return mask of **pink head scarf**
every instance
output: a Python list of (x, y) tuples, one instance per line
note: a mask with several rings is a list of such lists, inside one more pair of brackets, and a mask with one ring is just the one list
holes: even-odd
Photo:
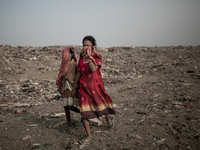
[(71, 49), (74, 55), (74, 61), (77, 62), (77, 60), (75, 52), (73, 48), (74, 47), (64, 47), (63, 51), (62, 52), (62, 60), (59, 73), (56, 80), (56, 84), (58, 88), (58, 90), (61, 94), (62, 77), (65, 76), (66, 72), (67, 74), (68, 68), (68, 67), (71, 61), (71, 56), (70, 51)]

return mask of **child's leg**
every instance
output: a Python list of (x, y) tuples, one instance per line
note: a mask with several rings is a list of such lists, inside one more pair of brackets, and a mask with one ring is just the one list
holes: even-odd
[(91, 139), (92, 137), (90, 130), (89, 121), (85, 119), (82, 119), (83, 124), (87, 134), (87, 139)]
[(66, 118), (68, 122), (69, 128), (72, 128), (71, 118), (70, 113), (68, 106), (64, 106)]
[(72, 106), (71, 105), (69, 109), (75, 112), (80, 113), (80, 112), (79, 108)]

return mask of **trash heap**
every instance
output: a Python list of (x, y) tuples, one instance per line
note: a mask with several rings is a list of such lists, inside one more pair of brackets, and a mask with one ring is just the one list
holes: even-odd
[[(152, 146), (152, 149), (198, 149), (200, 137), (200, 114), (199, 116), (200, 107), (199, 103), (200, 97), (200, 46), (183, 46), (156, 47), (115, 47), (105, 48), (97, 47), (96, 51), (102, 55), (103, 61), (101, 72), (106, 90), (112, 98), (117, 113), (115, 121), (115, 128), (111, 131), (106, 131), (102, 130), (94, 131), (95, 139), (93, 143), (89, 146), (94, 149), (100, 148), (105, 149), (129, 149), (134, 148), (147, 149)], [(15, 47), (7, 45), (0, 45), (0, 109), (2, 112), (11, 111), (20, 114), (31, 109), (32, 113), (38, 109), (47, 106), (57, 106), (60, 98), (57, 94), (57, 89), (55, 81), (59, 71), (62, 57), (61, 53), (64, 46), (53, 46), (41, 47), (21, 46)], [(52, 117), (64, 116), (63, 111), (51, 112), (48, 109), (48, 114), (39, 113), (40, 119), (46, 120)], [(82, 46), (73, 46), (78, 58), (81, 51)], [(63, 121), (50, 125), (46, 124), (47, 127), (51, 126), (57, 128), (63, 125)], [(3, 117), (4, 113), (0, 113), (0, 122), (4, 122)], [(73, 143), (70, 147), (77, 148)], [(77, 138), (74, 134), (70, 138)], [(84, 149), (84, 145), (79, 148)]]

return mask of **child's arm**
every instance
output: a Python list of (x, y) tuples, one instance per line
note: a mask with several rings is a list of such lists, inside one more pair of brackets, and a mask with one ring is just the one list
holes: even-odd
[(76, 75), (74, 84), (72, 89), (72, 93), (74, 97), (75, 96), (76, 90), (77, 85), (81, 76), (81, 72), (79, 70)]
[(96, 66), (91, 59), (88, 59), (89, 67), (92, 72), (94, 72), (98, 69), (98, 65)]

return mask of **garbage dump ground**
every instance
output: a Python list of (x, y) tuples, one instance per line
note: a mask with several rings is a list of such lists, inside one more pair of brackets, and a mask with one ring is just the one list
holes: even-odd
[[(69, 132), (61, 99), (57, 94), (57, 88), (55, 82), (60, 67), (61, 59), (61, 53), (64, 46), (53, 46), (41, 47), (21, 46), (15, 47), (7, 45), (1, 45), (0, 48), (0, 144), (0, 150), (42, 150), (46, 149), (55, 150), (74, 149), (93, 150), (112, 150), (116, 149), (123, 150), (173, 150), (177, 149), (186, 150), (196, 150), (200, 149), (200, 46), (141, 47), (123, 47), (97, 48), (97, 52), (101, 54), (103, 58), (103, 63), (101, 71), (106, 91), (112, 98), (116, 113), (114, 125), (112, 129), (108, 130), (106, 123), (100, 127), (90, 122), (92, 134), (94, 138), (90, 143), (81, 145), (79, 142), (86, 134), (79, 114), (71, 112), (73, 124), (76, 129)], [(81, 50), (81, 46), (74, 46), (78, 59)]]

